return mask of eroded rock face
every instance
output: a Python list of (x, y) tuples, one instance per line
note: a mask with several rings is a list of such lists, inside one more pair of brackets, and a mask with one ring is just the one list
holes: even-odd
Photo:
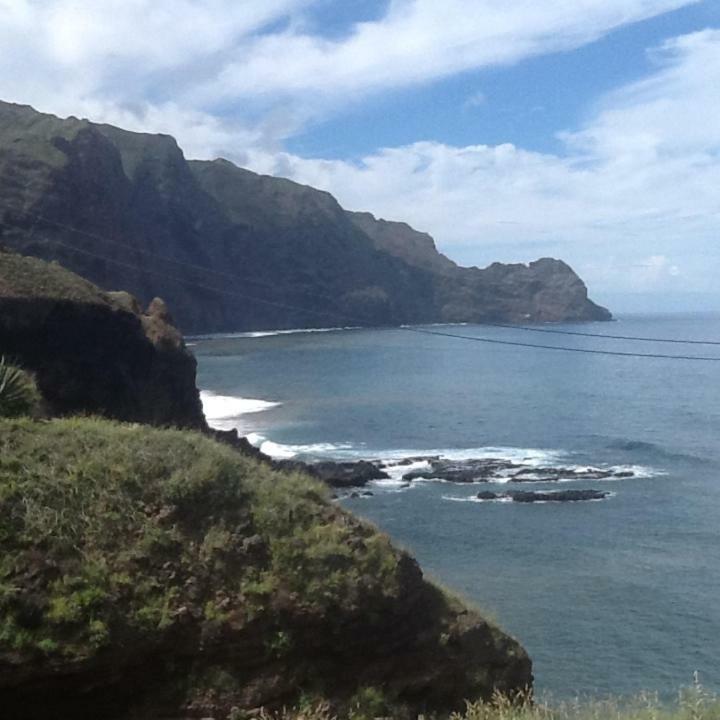
[(103, 288), (124, 288), (146, 305), (158, 294), (167, 301), (180, 328), (187, 332), (441, 322), (605, 320), (610, 314), (587, 299), (587, 288), (570, 267), (558, 260), (544, 259), (528, 265), (492, 265), (485, 269), (460, 267), (437, 251), (433, 238), (402, 223), (378, 220), (368, 213), (349, 213), (328, 193), (281, 178), (258, 175), (226, 161), (187, 161), (172, 137), (135, 133), (74, 118), (62, 119), (35, 112), (32, 108), (0, 102), (0, 238), (4, 244), (22, 253), (57, 261)]
[(173, 325), (164, 303), (156, 298), (144, 313), (137, 300), (127, 293), (103, 293), (94, 286), (59, 266), (5, 252), (0, 252), (0, 353), (34, 374), (50, 415), (95, 414), (116, 419), (158, 425), (204, 429), (205, 422), (195, 382), (196, 362), (185, 346), (181, 334)]

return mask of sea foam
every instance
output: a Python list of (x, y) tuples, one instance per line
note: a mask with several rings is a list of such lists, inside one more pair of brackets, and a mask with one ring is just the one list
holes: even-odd
[[(363, 329), (357, 326), (349, 326), (347, 327), (309, 328), (303, 328), (280, 330), (269, 330), (251, 331), (228, 333), (219, 333), (191, 336), (193, 340), (216, 340), (256, 338), (272, 337), (276, 336), (336, 332)], [(197, 345), (196, 341), (191, 345)], [(185, 343), (189, 346), (191, 344)]]
[(212, 428), (221, 430), (236, 429), (243, 433), (247, 428), (241, 420), (243, 416), (269, 410), (280, 405), (281, 403), (257, 399), (221, 395), (203, 389), (200, 394), (204, 414), (208, 423)]

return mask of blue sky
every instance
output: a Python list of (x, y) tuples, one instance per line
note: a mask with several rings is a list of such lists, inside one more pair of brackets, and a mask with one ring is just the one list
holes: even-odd
[[(622, 27), (592, 43), (568, 51), (534, 57), (511, 65), (464, 72), (450, 78), (365, 99), (325, 121), (314, 124), (288, 141), (287, 150), (304, 156), (340, 159), (361, 157), (380, 147), (391, 147), (421, 140), (433, 140), (459, 146), (483, 143), (494, 145), (509, 142), (528, 149), (544, 152), (562, 152), (562, 145), (556, 137), (557, 132), (580, 125), (598, 98), (617, 87), (641, 78), (651, 70), (647, 49), (660, 45), (665, 39), (713, 26), (720, 27), (720, 2), (707, 1)], [(354, 22), (380, 17), (388, 2), (348, 0), (344, 3), (322, 2), (312, 16), (314, 27), (331, 37), (346, 34)]]
[(332, 192), (344, 206), (407, 222), (433, 235), (440, 249), (462, 264), (485, 265), (493, 261), (526, 262), (545, 255), (564, 258), (585, 278), (594, 297), (616, 309), (715, 310), (720, 306), (717, 278), (720, 211), (720, 0), (306, 0), (105, 0), (100, 4), (71, 0), (0, 0), (0, 97), (58, 114), (83, 116), (135, 130), (172, 133), (190, 158), (225, 157), (259, 172), (285, 176)]

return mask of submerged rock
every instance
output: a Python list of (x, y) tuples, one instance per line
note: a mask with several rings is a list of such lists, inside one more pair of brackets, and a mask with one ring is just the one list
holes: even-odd
[(317, 478), (336, 488), (362, 486), (373, 480), (388, 479), (390, 476), (374, 464), (368, 461), (361, 460), (356, 462), (338, 462), (326, 461), (307, 464), (305, 467), (308, 472)]
[(444, 480), (448, 482), (462, 483), (487, 482), (497, 478), (504, 478), (507, 471), (523, 466), (508, 460), (489, 458), (491, 459), (472, 459), (460, 461), (439, 459), (429, 459), (430, 469), (413, 471), (403, 475), (403, 480), (431, 479)]
[(404, 474), (403, 479), (409, 481), (421, 479), (433, 479), (456, 483), (482, 483), (489, 482), (538, 483), (557, 482), (563, 480), (584, 480), (621, 479), (633, 477), (635, 473), (629, 470), (617, 470), (587, 467), (582, 468), (524, 465), (520, 462), (493, 458), (485, 459), (449, 460), (434, 458), (418, 458), (428, 462), (431, 468), (415, 470)]
[(484, 491), (477, 494), (476, 498), (480, 500), (495, 500), (510, 499), (514, 502), (523, 503), (546, 502), (573, 502), (599, 500), (607, 498), (611, 493), (592, 489), (580, 489), (578, 490), (569, 490), (542, 492), (543, 491), (523, 491), (493, 492)]

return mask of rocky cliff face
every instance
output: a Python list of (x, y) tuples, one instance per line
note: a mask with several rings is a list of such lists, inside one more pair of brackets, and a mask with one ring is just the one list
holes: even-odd
[(59, 415), (78, 413), (96, 414), (121, 420), (202, 429), (205, 424), (195, 380), (196, 360), (186, 349), (181, 335), (175, 327), (163, 301), (155, 298), (144, 312), (135, 299), (127, 293), (103, 293), (95, 286), (58, 265), (0, 250), (0, 353), (34, 374), (50, 414)]
[(444, 321), (607, 319), (610, 313), (588, 301), (584, 283), (562, 262), (463, 269), (436, 251), (432, 238), (403, 224), (380, 221), (365, 213), (346, 213), (331, 195), (284, 179), (260, 176), (224, 161), (187, 162), (172, 137), (133, 133), (72, 118), (64, 120), (0, 101), (0, 242), (25, 254), (55, 260), (104, 288), (124, 287), (146, 304), (156, 295), (166, 299), (183, 331), (204, 331), (346, 325), (374, 325)]

